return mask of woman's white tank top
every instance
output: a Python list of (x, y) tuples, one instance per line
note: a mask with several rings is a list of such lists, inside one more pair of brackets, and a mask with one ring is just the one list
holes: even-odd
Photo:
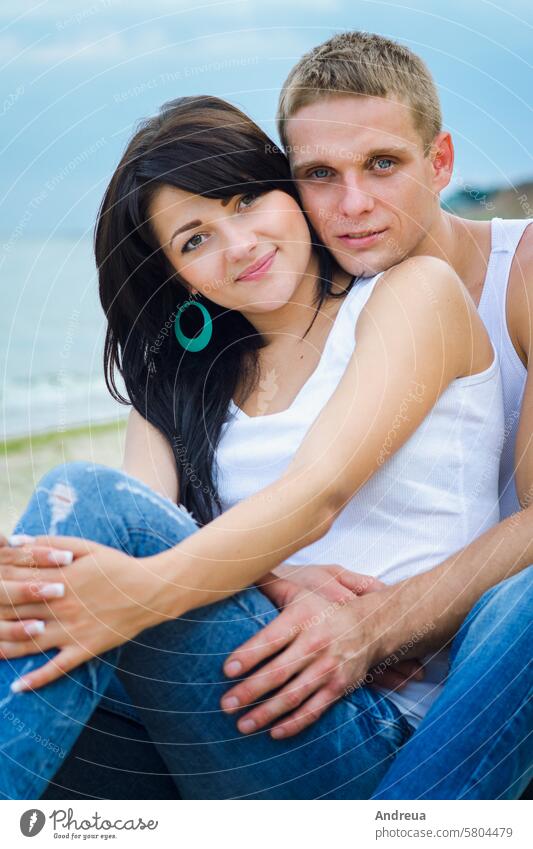
[(491, 221), (491, 249), (486, 276), (478, 310), (499, 356), (502, 377), (504, 404), (504, 441), (500, 469), (500, 517), (504, 518), (521, 509), (515, 487), (514, 473), (515, 463), (515, 444), (527, 374), (527, 370), (517, 354), (509, 334), (506, 317), (507, 290), (512, 262), (518, 245), (530, 220), (506, 220), (496, 218)]
[[(392, 584), (436, 566), (499, 520), (498, 477), (503, 429), (503, 400), (497, 353), (491, 365), (481, 373), (453, 381), (412, 436), (394, 455), (394, 421), (384, 445), (384, 463), (371, 479), (352, 497), (324, 537), (289, 557), (290, 564), (339, 564), (354, 571), (370, 574)], [(355, 324), (382, 273), (355, 282), (339, 308), (318, 365), (286, 411), (251, 418), (232, 402), (216, 454), (218, 491), (224, 511), (278, 479), (286, 470), (311, 425), (334, 392), (356, 347)], [(399, 693), (385, 691), (413, 725), (417, 725), (439, 693), (447, 671), (447, 649), (426, 660), (424, 681), (410, 683)], [(402, 406), (404, 416), (419, 402), (425, 388), (413, 382)]]

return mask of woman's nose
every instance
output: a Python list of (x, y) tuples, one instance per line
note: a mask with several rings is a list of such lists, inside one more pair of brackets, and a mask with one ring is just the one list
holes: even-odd
[(234, 227), (229, 230), (226, 236), (226, 249), (225, 251), (227, 260), (232, 263), (238, 263), (249, 258), (258, 244), (258, 240), (256, 234), (251, 230), (246, 230), (242, 227)]

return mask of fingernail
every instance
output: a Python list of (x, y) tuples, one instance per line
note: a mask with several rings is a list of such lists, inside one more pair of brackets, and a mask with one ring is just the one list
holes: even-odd
[(34, 541), (35, 537), (29, 535), (21, 534), (16, 535), (11, 535), (8, 539), (9, 544), (11, 547), (15, 547), (23, 545)]
[(256, 722), (250, 719), (246, 719), (241, 721), (238, 725), (239, 730), (243, 733), (250, 733), (256, 730), (257, 726), (256, 727)]
[(275, 728), (271, 730), (271, 736), (275, 739), (280, 739), (284, 737), (286, 733), (285, 729), (281, 728)]
[(231, 676), (239, 674), (242, 670), (242, 664), (238, 661), (232, 661), (225, 666), (225, 671), (226, 675)]
[(73, 552), (66, 550), (53, 550), (48, 553), (47, 558), (49, 562), (55, 565), (70, 565), (73, 560)]
[(31, 622), (23, 624), (23, 630), (27, 635), (31, 636), (44, 633), (45, 629), (45, 622), (43, 621), (38, 620)]
[(54, 583), (45, 585), (40, 589), (38, 594), (42, 597), (50, 599), (53, 598), (59, 598), (65, 596), (65, 585), (61, 583)]
[(24, 679), (20, 678), (12, 682), (10, 689), (12, 693), (18, 693), (27, 690), (29, 685)]
[(231, 696), (223, 699), (221, 704), (223, 709), (233, 709), (239, 707), (240, 703), (239, 699), (235, 696)]

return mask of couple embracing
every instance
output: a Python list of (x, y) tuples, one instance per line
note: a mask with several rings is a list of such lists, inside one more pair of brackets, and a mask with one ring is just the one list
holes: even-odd
[[(107, 384), (118, 399), (117, 371), (132, 405), (121, 471), (85, 461), (58, 466), (44, 476), (0, 554), (1, 707), (24, 719), (25, 732), (4, 717), (0, 727), (1, 791), (5, 798), (64, 797), (72, 786), (82, 796), (155, 798), (153, 763), (162, 764), (169, 795), (200, 799), (346, 799), (519, 798), (531, 777), (528, 601), (533, 559), (533, 385), (526, 369), (533, 353), (532, 234), (527, 221), (470, 222), (444, 212), (438, 198), (452, 177), (453, 144), (442, 124), (438, 96), (428, 68), (411, 50), (378, 35), (348, 31), (311, 50), (293, 68), (280, 93), (278, 124), (283, 150), (239, 109), (213, 96), (178, 98), (139, 125), (109, 183), (98, 216), (94, 240), (101, 298), (108, 322), (104, 359)], [(131, 761), (135, 735), (121, 734), (121, 720), (141, 731), (143, 755)], [(89, 776), (105, 751), (110, 767), (96, 790)], [(92, 757), (81, 760), (75, 753), (93, 728)], [(52, 744), (36, 746), (35, 731)]]

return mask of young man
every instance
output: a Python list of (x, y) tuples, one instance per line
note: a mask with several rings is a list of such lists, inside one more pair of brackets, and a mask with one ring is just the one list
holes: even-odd
[[(531, 568), (519, 580), (503, 581), (533, 561), (528, 541), (533, 535), (533, 450), (533, 377), (526, 372), (533, 353), (533, 230), (527, 220), (468, 221), (446, 213), (440, 205), (440, 192), (451, 182), (454, 156), (451, 134), (443, 129), (439, 100), (432, 77), (421, 59), (403, 46), (373, 33), (340, 33), (308, 53), (295, 65), (280, 92), (278, 128), (307, 214), (319, 237), (346, 272), (367, 277), (389, 268), (408, 256), (431, 255), (444, 259), (456, 270), (481, 314), (501, 361), (506, 422), (500, 473), (501, 518), (523, 511), (436, 568), (399, 585), (383, 626), (393, 634), (391, 648), (430, 622), (439, 624), (402, 653), (403, 658), (419, 656), (450, 641), (472, 606), (479, 602), (457, 639), (464, 643), (467, 630), (473, 646), (490, 643), (499, 656), (511, 651), (524, 622), (517, 611), (531, 578)], [(447, 699), (442, 696), (409, 742), (403, 747), (377, 796), (403, 798), (458, 793), (475, 765), (480, 787), (497, 762), (502, 782), (519, 779), (527, 759), (525, 740), (532, 713), (505, 716), (511, 705), (503, 698), (491, 704), (491, 723), (487, 723), (483, 708), (488, 691), (501, 686), (483, 667), (478, 652), (464, 658), (462, 674), (456, 659), (446, 687)], [(244, 674), (266, 653), (259, 646), (270, 640), (275, 647), (285, 628), (295, 628), (310, 615), (301, 601), (246, 646)], [(298, 733), (342, 694), (342, 680), (334, 687), (322, 684), (323, 699), (304, 695), (284, 726), (287, 734)], [(267, 694), (285, 660), (282, 654), (270, 677), (258, 672), (230, 692), (245, 705)], [(276, 695), (239, 720), (254, 719), (258, 728), (282, 715), (288, 703)], [(313, 640), (333, 638), (332, 616), (313, 629)], [(268, 596), (279, 604), (292, 596), (285, 583), (269, 587)], [(300, 637), (300, 654), (309, 651), (309, 642)], [(293, 708), (298, 687), (298, 679), (292, 682)], [(281, 568), (276, 573), (289, 576), (295, 572)], [(526, 700), (529, 682), (524, 678), (523, 695)]]

